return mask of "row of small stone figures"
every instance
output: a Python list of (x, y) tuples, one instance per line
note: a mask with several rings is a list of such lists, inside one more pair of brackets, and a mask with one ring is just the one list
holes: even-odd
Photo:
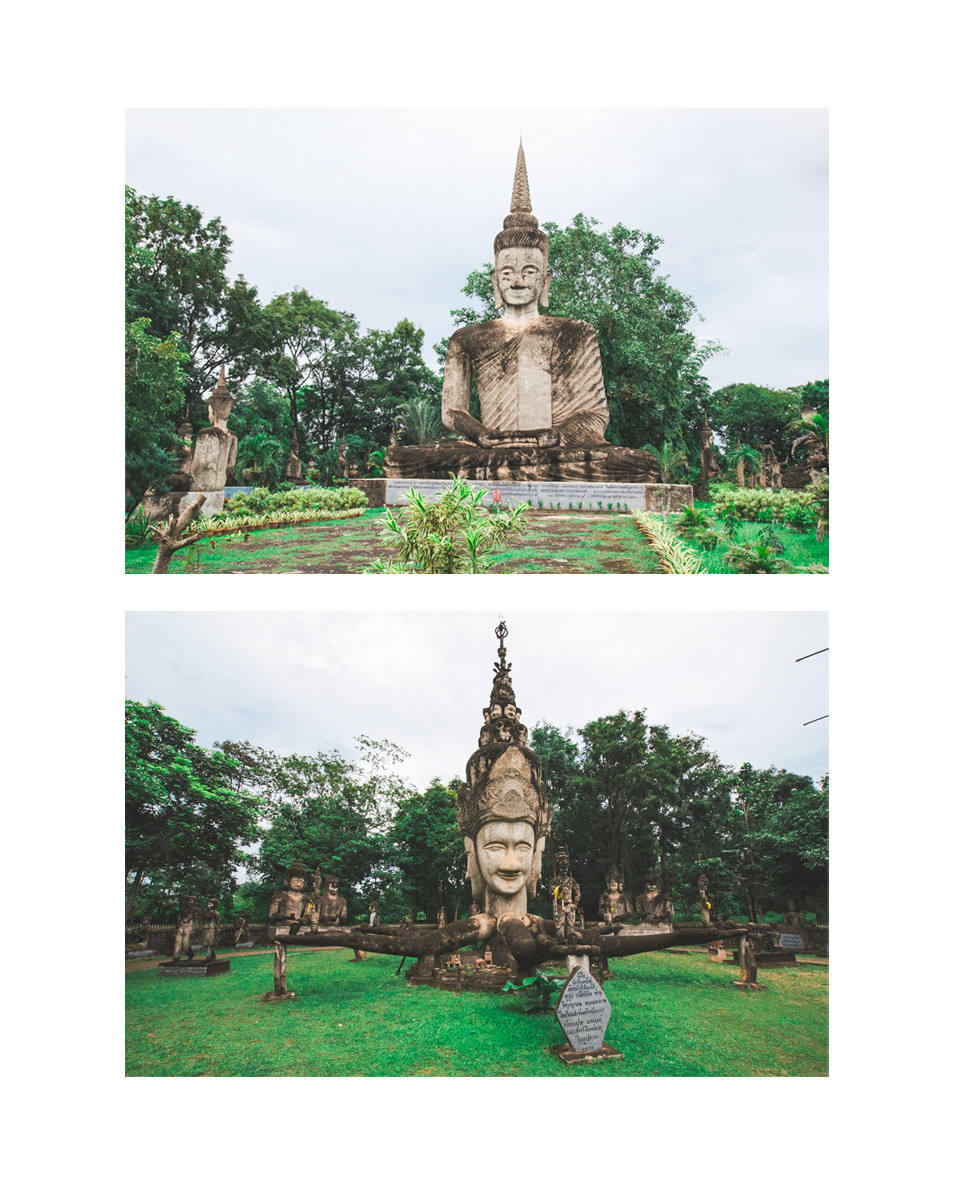
[[(319, 866), (309, 873), (303, 861), (296, 859), (287, 869), (284, 887), (273, 895), (269, 910), (269, 923), (275, 927), (277, 932), (295, 934), (320, 926), (345, 925), (347, 918), (347, 900), (340, 893), (340, 878), (334, 874), (323, 877)], [(370, 924), (377, 923), (378, 903), (376, 898), (370, 906)], [(311, 892), (305, 890), (309, 879), (311, 883)]]
[[(598, 910), (601, 921), (609, 925), (623, 923), (632, 915), (638, 915), (642, 922), (655, 925), (672, 923), (673, 905), (671, 898), (664, 892), (659, 877), (651, 876), (646, 880), (646, 891), (638, 896), (634, 905), (632, 898), (624, 889), (623, 880), (615, 865), (605, 876), (606, 890), (601, 894)], [(555, 870), (548, 884), (558, 936), (565, 937), (575, 926), (581, 891), (569, 868), (569, 855), (565, 848), (558, 848), (555, 857)]]

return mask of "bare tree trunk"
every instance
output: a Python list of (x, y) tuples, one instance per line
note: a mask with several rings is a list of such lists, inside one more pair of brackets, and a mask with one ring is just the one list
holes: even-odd
[(181, 512), (178, 518), (170, 528), (157, 531), (159, 548), (152, 572), (154, 574), (168, 574), (169, 565), (175, 552), (195, 542), (201, 534), (196, 533), (184, 538), (182, 535), (200, 511), (207, 497), (202, 493), (185, 511)]

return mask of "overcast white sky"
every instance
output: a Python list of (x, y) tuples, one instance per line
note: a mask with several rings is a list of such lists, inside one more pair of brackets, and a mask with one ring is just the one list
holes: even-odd
[(580, 211), (608, 228), (617, 223), (661, 236), (660, 264), (673, 285), (692, 296), (703, 319), (690, 327), (700, 339), (715, 338), (727, 349), (706, 367), (714, 388), (742, 380), (782, 388), (828, 376), (828, 119), (824, 108), (592, 108), (583, 110), (135, 108), (127, 114), (127, 182), (142, 193), (174, 197), (222, 219), (233, 241), (230, 275), (244, 274), (264, 300), (298, 287), (356, 316), (363, 328), (389, 329), (406, 316), (425, 331), (426, 359), (435, 366), (431, 346), (454, 330), (449, 310), (467, 303), (459, 292), (469, 272), (491, 259), (493, 239), (509, 207), (516, 150), (522, 133), (534, 210), (540, 220), (564, 226)]
[[(492, 612), (381, 612), (132, 612), (127, 615), (126, 697), (159, 702), (171, 716), (197, 731), (204, 747), (225, 739), (245, 739), (276, 751), (307, 753), (335, 748), (350, 756), (356, 735), (392, 741), (411, 753), (399, 771), (420, 790), (433, 778), (463, 777), (467, 758), (473, 752), (492, 681), (498, 617)], [(647, 710), (648, 721), (703, 735), (725, 763), (783, 767), (819, 779), (828, 768), (827, 721), (801, 725), (828, 712), (828, 653), (795, 663), (797, 658), (828, 646), (827, 615), (822, 612), (707, 613), (703, 612), (618, 612), (575, 618), (564, 612), (522, 611), (506, 615), (508, 654), (517, 701), (529, 728), (544, 720), (564, 729), (619, 710)]]

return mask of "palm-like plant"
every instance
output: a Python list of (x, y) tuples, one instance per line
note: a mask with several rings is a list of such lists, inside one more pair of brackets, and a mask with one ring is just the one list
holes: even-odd
[(671, 477), (676, 469), (689, 465), (684, 443), (664, 441), (661, 450), (649, 444), (644, 445), (642, 449), (653, 455), (659, 463), (661, 474), (661, 482), (666, 485), (671, 481)]
[(397, 551), (397, 561), (378, 561), (366, 572), (441, 573), (477, 573), (485, 571), (490, 565), (484, 555), (523, 527), (527, 503), (519, 504), (501, 513), (491, 514), (479, 506), (485, 491), (471, 488), (461, 479), (454, 479), (450, 488), (437, 499), (429, 501), (419, 492), (410, 489), (407, 496), (409, 508), (396, 515), (390, 509), (386, 512), (381, 531), (383, 545)]
[(401, 438), (407, 445), (423, 445), (437, 442), (443, 431), (443, 427), (440, 407), (432, 401), (422, 398), (405, 402), (397, 412), (396, 421)]
[(727, 453), (727, 461), (730, 466), (735, 466), (738, 486), (745, 487), (745, 471), (747, 466), (753, 475), (760, 472), (762, 461), (762, 453), (753, 446), (743, 444), (738, 440), (736, 446)]
[(266, 430), (259, 430), (239, 439), (237, 450), (236, 469), (240, 475), (243, 468), (249, 468), (258, 472), (266, 483), (271, 483), (280, 475), (287, 451), (287, 444)]

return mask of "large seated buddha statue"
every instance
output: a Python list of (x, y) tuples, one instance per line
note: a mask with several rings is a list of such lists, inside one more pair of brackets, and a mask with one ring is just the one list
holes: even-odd
[[(532, 210), (522, 143), (518, 152), (510, 211), (494, 241), (493, 293), (500, 317), (456, 330), (448, 344), (443, 384), (442, 415), (443, 425), (466, 440), (421, 447), (391, 447), (383, 465), (389, 477), (512, 479), (639, 482), (658, 482), (658, 465), (650, 453), (611, 445), (605, 437), (609, 416), (596, 331), (589, 323), (541, 314), (548, 306), (553, 273), (548, 263), (549, 241)], [(472, 384), (476, 386), (481, 418), (470, 414)]]

